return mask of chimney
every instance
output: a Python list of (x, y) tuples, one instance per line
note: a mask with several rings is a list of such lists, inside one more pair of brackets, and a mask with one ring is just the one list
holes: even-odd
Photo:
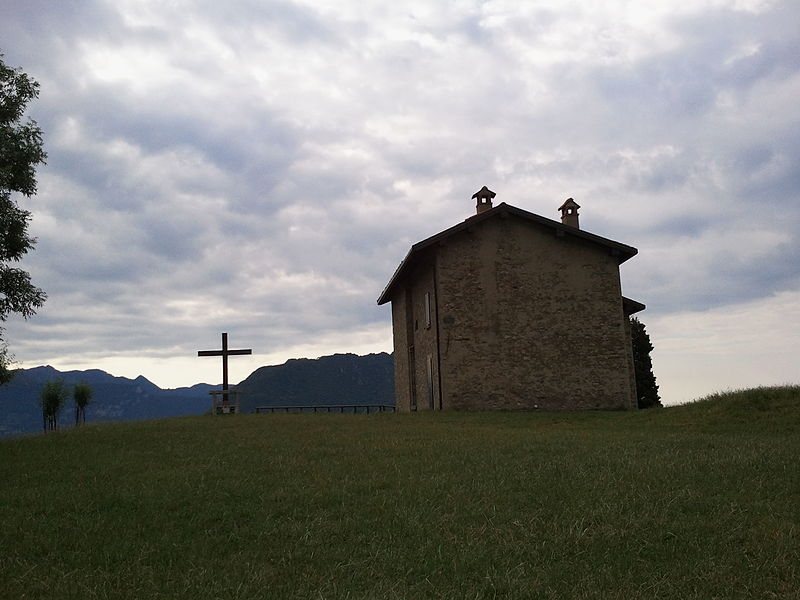
[(476, 210), (476, 214), (480, 214), (489, 210), (492, 208), (492, 199), (497, 195), (490, 190), (485, 185), (481, 189), (472, 196), (473, 199), (477, 199)]
[(579, 229), (578, 209), (581, 207), (572, 198), (568, 198), (558, 209), (561, 213), (561, 220), (564, 225), (570, 226)]

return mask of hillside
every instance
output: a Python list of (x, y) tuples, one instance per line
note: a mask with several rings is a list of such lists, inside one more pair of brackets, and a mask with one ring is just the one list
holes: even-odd
[(715, 393), (688, 404), (675, 407), (669, 414), (674, 419), (686, 418), (686, 422), (709, 427), (752, 427), (758, 424), (763, 427), (768, 424), (781, 430), (796, 431), (800, 414), (800, 386), (775, 386)]
[(363, 356), (352, 354), (337, 354), (316, 359), (292, 359), (282, 365), (262, 367), (255, 371), (236, 387), (242, 394), (241, 400), (242, 412), (254, 412), (256, 406), (337, 405), (394, 404), (393, 360), (390, 354), (382, 353)]
[(619, 599), (796, 598), (800, 583), (800, 468), (800, 386), (722, 394), (682, 407), (636, 412), (535, 413), (291, 414), (192, 417), (130, 424), (96, 425), (61, 433), (0, 441), (0, 505), (12, 517), (0, 531), (0, 587), (7, 598), (184, 598), (277, 599), (524, 598)]

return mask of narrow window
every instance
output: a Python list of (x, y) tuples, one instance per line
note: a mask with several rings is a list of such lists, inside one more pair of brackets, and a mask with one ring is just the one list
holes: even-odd
[(417, 401), (416, 378), (416, 371), (417, 367), (416, 362), (414, 346), (412, 345), (408, 348), (409, 364), (409, 379), (410, 401), (410, 410), (415, 411), (417, 410)]
[(434, 400), (433, 377), (433, 367), (432, 356), (428, 354), (426, 363), (427, 371), (427, 388), (429, 408), (434, 410)]
[(425, 301), (425, 310), (426, 328), (431, 328), (431, 303), (430, 292), (426, 292), (424, 297)]

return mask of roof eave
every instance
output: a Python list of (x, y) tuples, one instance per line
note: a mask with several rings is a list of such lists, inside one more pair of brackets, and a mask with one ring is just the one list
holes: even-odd
[(400, 279), (400, 274), (409, 260), (414, 250), (413, 245), (397, 268), (378, 299), (376, 304), (382, 305), (390, 301), (390, 295), (395, 283)]
[(629, 316), (642, 311), (646, 309), (646, 305), (635, 300), (622, 296), (623, 309), (627, 317)]

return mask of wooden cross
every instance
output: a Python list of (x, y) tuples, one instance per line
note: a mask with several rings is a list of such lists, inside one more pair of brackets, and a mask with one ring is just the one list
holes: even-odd
[(222, 333), (222, 350), (214, 350), (198, 351), (198, 356), (222, 356), (223, 364), (223, 390), (228, 391), (228, 356), (233, 355), (248, 355), (252, 354), (252, 349), (229, 350), (228, 347), (227, 333)]

